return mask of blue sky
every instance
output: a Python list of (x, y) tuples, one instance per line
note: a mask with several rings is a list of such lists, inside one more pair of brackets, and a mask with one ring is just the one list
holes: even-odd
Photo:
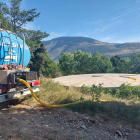
[[(26, 10), (34, 8), (37, 8), (37, 12), (41, 12), (40, 17), (35, 19), (35, 21), (27, 24), (25, 28), (29, 29), (45, 31), (51, 35), (43, 40), (49, 40), (57, 37), (66, 36), (80, 36), (89, 37), (100, 41), (112, 43), (138, 42), (140, 42), (140, 0), (22, 0), (21, 8)], [(5, 2), (9, 5), (8, 0), (1, 0), (1, 2)]]

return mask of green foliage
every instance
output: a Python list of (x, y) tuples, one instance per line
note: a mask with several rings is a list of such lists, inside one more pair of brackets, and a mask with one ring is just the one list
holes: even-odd
[(123, 73), (132, 73), (132, 70), (131, 59), (127, 57), (128, 58), (123, 58), (121, 61), (119, 68), (120, 68), (120, 72)]
[(14, 27), (14, 31), (16, 31), (16, 29), (18, 29), (22, 27), (28, 22), (34, 21), (34, 18), (39, 17), (40, 13), (37, 13), (35, 8), (27, 11), (26, 10), (20, 11), (20, 4), (22, 0), (11, 0), (10, 3), (11, 7), (9, 7), (6, 5), (1, 3), (2, 6), (3, 4), (3, 8), (2, 9), (8, 20), (13, 26)]
[(112, 57), (111, 56), (110, 61), (112, 62), (114, 69), (115, 67), (114, 72), (116, 73), (120, 73), (120, 67), (119, 66), (121, 62), (121, 57), (117, 55), (116, 55)]
[(75, 68), (75, 73), (77, 74), (81, 74), (86, 73), (84, 74), (89, 73), (91, 73), (91, 65), (92, 57), (90, 53), (84, 52), (83, 52), (79, 50), (80, 51), (75, 51), (74, 56), (75, 66), (74, 70)]
[(105, 93), (113, 96), (113, 97), (125, 99), (130, 99), (139, 100), (140, 96), (140, 86), (130, 86), (123, 84), (117, 89), (109, 89), (105, 90)]
[(92, 73), (106, 73), (114, 71), (113, 70), (112, 64), (110, 60), (107, 56), (102, 55), (102, 57), (98, 52), (94, 52), (96, 53), (92, 56), (92, 64), (91, 62), (92, 68)]
[(62, 54), (59, 60), (60, 71), (61, 69), (64, 75), (76, 74), (80, 74), (99, 73), (140, 73), (140, 53), (135, 53), (129, 58), (125, 58), (121, 59), (120, 56), (116, 55), (112, 57), (109, 59), (107, 56), (101, 55), (97, 52), (94, 53), (92, 57), (91, 54), (86, 52), (83, 52), (79, 50), (80, 51), (75, 51), (74, 56), (70, 52), (66, 52)]
[(113, 70), (112, 64), (110, 60), (107, 56), (101, 56), (97, 51), (92, 57), (90, 53), (80, 51), (75, 51), (74, 55), (69, 52), (67, 52), (63, 53), (59, 59), (59, 66), (64, 75), (75, 74), (80, 74), (97, 73), (105, 73), (112, 72)]
[(131, 57), (131, 64), (133, 69), (132, 70), (133, 73), (140, 73), (140, 52), (136, 52), (132, 55), (131, 55), (130, 59)]
[[(140, 46), (140, 42), (128, 43), (119, 44), (113, 43), (109, 43), (101, 42), (97, 40), (91, 38), (83, 37), (60, 37), (49, 41), (44, 41), (45, 45), (45, 47), (49, 46), (49, 55), (56, 61), (58, 61), (59, 58), (63, 52), (71, 52), (73, 54), (75, 51), (80, 50), (83, 52), (90, 52), (92, 56), (96, 51), (103, 55), (105, 55), (109, 57), (109, 58), (115, 54), (121, 53), (119, 55), (121, 58), (130, 57), (130, 56), (134, 50), (139, 50)], [(58, 51), (59, 49), (59, 53), (57, 53)]]
[[(43, 38), (48, 37), (49, 34), (45, 33), (47, 32), (41, 32), (40, 30), (36, 31), (32, 30), (28, 30), (21, 28), (24, 25), (28, 22), (31, 21), (33, 21), (35, 17), (37, 17), (41, 14), (36, 12), (36, 9), (32, 9), (27, 11), (23, 10), (24, 11), (20, 11), (20, 4), (22, 0), (11, 0), (10, 2), (11, 6), (9, 7), (5, 4), (0, 2), (0, 18), (2, 21), (2, 28), (5, 29), (12, 31), (18, 31), (24, 33), (26, 40), (25, 40), (27, 44), (31, 49), (31, 57), (30, 61), (28, 65), (32, 71), (37, 71), (39, 75), (42, 74), (45, 76), (50, 77), (54, 77), (59, 70), (58, 67), (57, 63), (52, 60), (48, 55), (47, 51), (44, 46), (44, 45), (41, 41)], [(21, 36), (20, 36), (21, 38), (23, 37)], [(4, 16), (5, 14), (5, 18)]]
[(67, 52), (63, 53), (59, 59), (59, 66), (61, 70), (63, 75), (66, 75), (73, 74), (74, 70), (75, 63), (74, 60), (74, 54), (73, 56), (70, 52)]
[(57, 63), (52, 60), (48, 55), (47, 51), (44, 46), (44, 45), (41, 41), (41, 39), (46, 37), (49, 35), (45, 32), (30, 30), (24, 30), (26, 29), (22, 30), (26, 36), (26, 42), (31, 48), (31, 57), (30, 62), (28, 66), (31, 70), (36, 71), (40, 74), (44, 74), (42, 75), (48, 77), (53, 77), (58, 71), (58, 67)]
[(90, 94), (92, 96), (92, 100), (94, 100), (98, 101), (100, 96), (101, 96), (102, 88), (101, 83), (99, 86), (95, 86), (93, 83), (92, 87), (90, 87), (83, 85), (80, 89), (81, 92), (85, 94)]
[(98, 86), (92, 85), (91, 90), (91, 95), (93, 100), (97, 100), (98, 101), (100, 96), (102, 95), (100, 94), (102, 91), (102, 89), (101, 84)]
[(91, 88), (89, 86), (85, 86), (85, 83), (80, 89), (81, 92), (85, 94), (90, 94), (91, 92)]
[(0, 16), (1, 24), (1, 28), (6, 29), (7, 29), (8, 25), (8, 23), (6, 19), (3, 14), (2, 10), (0, 8)]
[[(85, 92), (90, 90), (88, 89), (92, 89), (94, 91), (92, 92), (97, 92), (101, 91), (99, 87), (95, 88), (95, 84), (92, 88), (83, 86), (82, 93), (77, 89), (72, 87), (66, 88), (66, 87), (59, 84), (60, 83), (55, 83), (51, 80), (49, 80), (46, 78), (42, 78), (41, 81), (42, 85), (41, 87), (41, 91), (40, 91), (37, 93), (36, 94), (39, 99), (45, 103), (50, 104), (58, 104), (71, 103), (79, 100), (82, 101), (88, 98), (89, 100), (80, 104), (72, 105), (68, 107), (74, 111), (82, 113), (87, 113), (91, 115), (92, 117), (96, 114), (101, 115), (104, 121), (111, 118), (119, 120), (126, 120), (130, 123), (133, 122), (138, 124), (140, 121), (140, 104), (134, 102), (134, 100), (132, 100), (128, 105), (127, 101), (129, 100), (126, 100), (122, 101), (117, 99), (117, 101), (115, 101), (116, 99), (114, 98), (115, 100), (103, 102), (98, 101), (94, 102), (89, 98), (89, 94), (88, 94)], [(29, 105), (34, 104), (34, 106), (38, 106), (39, 105), (33, 97), (34, 96), (29, 95), (24, 97), (19, 101), (23, 104)], [(95, 120), (89, 120), (94, 123), (95, 123)], [(123, 90), (125, 86), (126, 85), (122, 85)], [(140, 93), (139, 90), (134, 90), (136, 91)], [(104, 94), (102, 91), (102, 95)]]

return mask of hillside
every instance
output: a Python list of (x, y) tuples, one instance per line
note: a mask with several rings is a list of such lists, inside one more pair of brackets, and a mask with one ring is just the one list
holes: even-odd
[(80, 50), (84, 52), (89, 52), (92, 54), (93, 54), (97, 51), (98, 52), (102, 55), (110, 56), (119, 55), (123, 58), (124, 57), (128, 57), (134, 52), (139, 52), (140, 50), (140, 42), (134, 43), (125, 43), (121, 44), (113, 43), (107, 43), (95, 40), (95, 39), (84, 37), (60, 37), (47, 41), (43, 41), (45, 44), (45, 48), (47, 49), (48, 53), (53, 60), (58, 61), (58, 60), (60, 56), (63, 52), (69, 52), (73, 53), (78, 50)]

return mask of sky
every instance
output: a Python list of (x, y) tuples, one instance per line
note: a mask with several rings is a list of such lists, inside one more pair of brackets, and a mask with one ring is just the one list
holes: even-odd
[[(37, 12), (41, 12), (40, 16), (32, 22), (28, 23), (24, 28), (32, 30), (40, 30), (49, 34), (50, 34), (48, 38), (43, 39), (44, 41), (53, 39), (58, 37), (67, 36), (78, 37), (80, 36), (92, 38), (101, 41), (111, 43), (115, 43), (136, 42), (140, 42), (140, 0), (22, 0), (21, 5), (21, 10), (25, 9), (26, 11), (35, 7)], [(10, 6), (9, 0), (0, 0), (2, 2), (6, 3)]]

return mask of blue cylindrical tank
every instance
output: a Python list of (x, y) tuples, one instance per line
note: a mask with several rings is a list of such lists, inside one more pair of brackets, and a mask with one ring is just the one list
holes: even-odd
[[(22, 39), (18, 37), (18, 41), (15, 40), (17, 40), (16, 35), (12, 34), (11, 32), (9, 33), (2, 31), (0, 31), (0, 65), (10, 64), (10, 55), (11, 53), (11, 62), (17, 62), (18, 60), (18, 65), (23, 65), (23, 41)], [(25, 68), (28, 64), (30, 60), (30, 50), (26, 43), (25, 42), (24, 57), (24, 66)], [(11, 42), (12, 48), (10, 52), (10, 39), (11, 37)], [(18, 52), (18, 42), (19, 44), (19, 55)], [(13, 65), (17, 65), (17, 63), (11, 63)], [(8, 36), (10, 35), (10, 37)]]

